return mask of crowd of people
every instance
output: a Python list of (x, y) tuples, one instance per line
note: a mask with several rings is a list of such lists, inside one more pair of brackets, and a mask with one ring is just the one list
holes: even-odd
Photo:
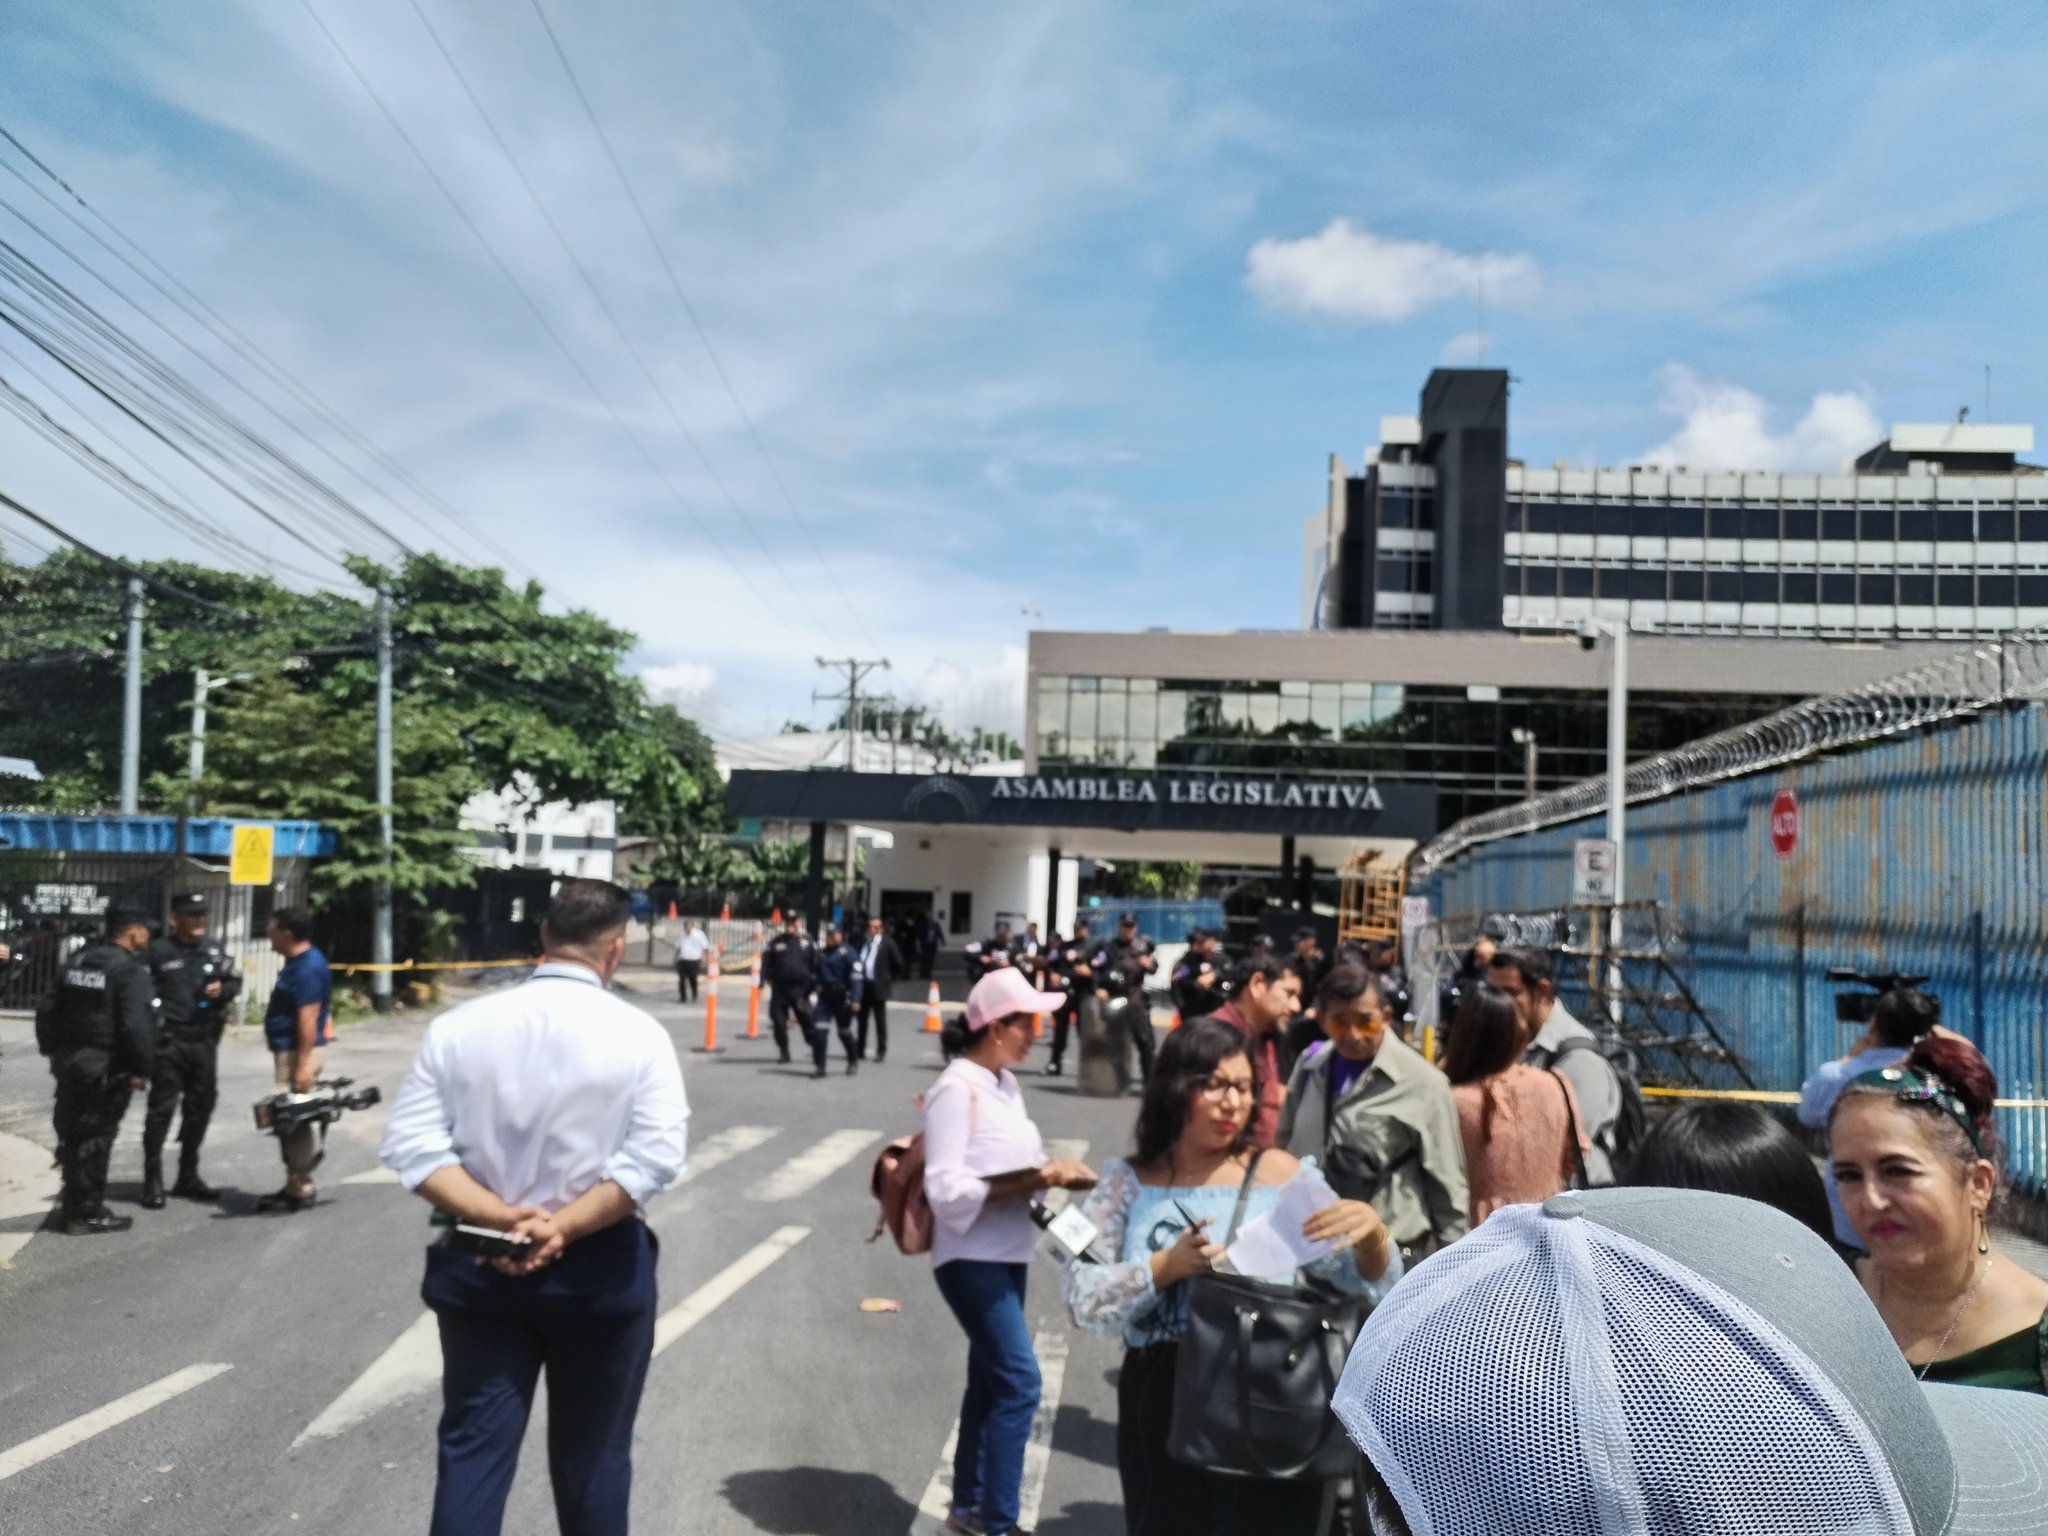
[[(1061, 986), (1088, 986), (1102, 951), (1078, 933), (1092, 969), (989, 967), (944, 1042), (955, 1059), (928, 1105), (925, 1185), (936, 1218), (938, 1283), (971, 1341), (949, 1531), (1008, 1533), (1037, 1379), (1023, 1308), (1033, 1202), (1051, 1188), (1078, 1190), (1092, 1246), (1060, 1258), (1062, 1295), (1077, 1326), (1122, 1341), (1116, 1456), (1132, 1536), (1345, 1531), (2048, 1530), (2048, 1283), (1999, 1252), (1995, 1220), (2004, 1185), (1993, 1068), (1920, 991), (1897, 987), (1879, 999), (1867, 1034), (1807, 1083), (1799, 1113), (1813, 1143), (1760, 1103), (1712, 1097), (1648, 1113), (1627, 1046), (1568, 1012), (1544, 951), (1486, 945), (1466, 957), (1435, 1063), (1404, 1040), (1386, 953), (1321, 955), (1311, 933), (1290, 954), (1259, 944), (1233, 966), (1195, 942), (1172, 976), (1182, 1015), (1147, 1070), (1129, 1153), (1094, 1171), (1044, 1157), (1015, 1072), (1032, 1049), (1031, 1016), (1072, 1006)], [(1235, 1284), (1233, 1238), (1306, 1180), (1322, 1191), (1299, 1235), (1303, 1262), (1265, 1279), (1275, 1319), (1307, 1303), (1348, 1346), (1348, 1363), (1318, 1375), (1321, 1400), (1351, 1436), (1341, 1467), (1284, 1428), (1291, 1385), (1247, 1337), (1237, 1351), (1215, 1329), (1207, 1287)], [(1005, 1265), (1001, 1282), (958, 1267), (963, 1257)], [(1929, 1514), (1925, 1486), (1944, 1478), (1952, 1503)]]

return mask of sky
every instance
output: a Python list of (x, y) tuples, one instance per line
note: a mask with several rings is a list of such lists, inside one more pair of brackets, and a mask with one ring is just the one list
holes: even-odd
[[(554, 603), (592, 608), (632, 631), (648, 686), (729, 737), (827, 717), (820, 657), (889, 658), (876, 684), (941, 708), (955, 726), (1019, 727), (1028, 630), (1295, 628), (1304, 518), (1321, 507), (1329, 453), (1357, 468), (1384, 414), (1410, 414), (1431, 367), (1483, 363), (1512, 371), (1511, 453), (1528, 461), (1832, 471), (1900, 419), (2047, 422), (2048, 10), (1837, 7), (1306, 3), (555, 0), (14, 0), (0, 10), (0, 123), (339, 417), (321, 421), (121, 272), (7, 172), (0, 192), (277, 411), (270, 415), (0, 210), (0, 230), (414, 544), (542, 579)], [(191, 537), (112, 495), (16, 422), (0, 415), (0, 488), (119, 554), (194, 557)], [(251, 509), (185, 473), (83, 391), (46, 388), (0, 352), (0, 375), (93, 441), (135, 454), (269, 559), (306, 555)], [(550, 22), (655, 236), (650, 242), (542, 27)], [(451, 520), (361, 457), (365, 441), (462, 518)]]

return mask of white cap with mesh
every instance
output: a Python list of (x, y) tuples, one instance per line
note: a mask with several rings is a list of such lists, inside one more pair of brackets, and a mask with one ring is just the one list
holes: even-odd
[(1933, 1536), (2048, 1531), (2048, 1398), (1986, 1389), (1921, 1387), (1845, 1264), (1811, 1230), (1775, 1209), (1731, 1196), (1661, 1189), (1611, 1189), (1561, 1195), (1540, 1206), (1508, 1207), (1409, 1274), (1366, 1321), (1332, 1406), (1399, 1506), (1414, 1536), (1784, 1536), (1831, 1532)]

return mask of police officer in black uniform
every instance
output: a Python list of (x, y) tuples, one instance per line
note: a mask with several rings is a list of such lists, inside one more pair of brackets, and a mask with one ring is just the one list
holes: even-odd
[(771, 939), (763, 951), (763, 975), (770, 988), (769, 1012), (772, 1034), (783, 1064), (791, 1061), (788, 1026), (792, 1013), (814, 1054), (817, 1076), (823, 1076), (829, 1040), (823, 1029), (815, 1024), (812, 999), (819, 982), (818, 968), (819, 952), (802, 927), (802, 919), (793, 912), (786, 918), (784, 931)]
[(139, 954), (149, 942), (148, 919), (141, 911), (117, 908), (109, 911), (104, 938), (75, 954), (62, 968), (36, 1015), (37, 1047), (49, 1058), (56, 1085), (54, 1127), (60, 1148), (63, 1182), (61, 1201), (46, 1225), (72, 1235), (118, 1232), (130, 1228), (133, 1218), (108, 1212), (104, 1200), (110, 1154), (132, 1092), (149, 1085), (158, 1045), (157, 1007), (148, 967)]
[(1077, 1021), (1081, 988), (1093, 988), (1092, 958), (1094, 951), (1085, 917), (1076, 921), (1071, 940), (1051, 939), (1042, 952), (1046, 989), (1063, 993), (1067, 1000), (1054, 1016), (1049, 1064), (1045, 1070), (1051, 1076), (1061, 1075), (1070, 1032)]
[(1214, 1014), (1228, 1000), (1224, 980), (1218, 965), (1218, 944), (1215, 934), (1203, 929), (1191, 931), (1187, 953), (1175, 967), (1170, 980), (1170, 990), (1176, 1011), (1183, 1023)]
[(217, 1099), (217, 1050), (230, 1007), (243, 981), (220, 942), (207, 936), (208, 907), (202, 893), (184, 893), (173, 899), (170, 932), (152, 941), (145, 953), (160, 1004), (161, 1040), (145, 1118), (143, 1207), (158, 1210), (165, 1204), (162, 1157), (172, 1120), (182, 1101), (179, 1172), (170, 1194), (199, 1201), (213, 1201), (219, 1194), (199, 1176), (199, 1155)]
[(1130, 1003), (1126, 1013), (1127, 1026), (1138, 1055), (1140, 1081), (1150, 1078), (1154, 1052), (1154, 1035), (1144, 989), (1145, 977), (1158, 969), (1151, 941), (1139, 935), (1135, 914), (1123, 913), (1119, 918), (1117, 934), (1105, 942), (1090, 958), (1099, 997), (1106, 1001), (1121, 998)]

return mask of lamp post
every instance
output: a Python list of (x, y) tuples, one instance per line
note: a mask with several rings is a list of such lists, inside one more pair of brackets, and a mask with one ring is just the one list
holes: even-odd
[(1534, 731), (1526, 728), (1516, 727), (1511, 729), (1511, 740), (1523, 748), (1523, 772), (1525, 799), (1533, 800), (1537, 792), (1538, 764), (1538, 744)]
[(1628, 691), (1628, 622), (1585, 618), (1577, 624), (1580, 646), (1591, 651), (1602, 636), (1608, 638), (1610, 651), (1607, 732), (1607, 838), (1614, 850), (1613, 890), (1608, 933), (1608, 1009), (1610, 1022), (1618, 1033), (1623, 1022), (1621, 945), (1622, 941), (1622, 904), (1625, 899), (1626, 796), (1625, 792)]

